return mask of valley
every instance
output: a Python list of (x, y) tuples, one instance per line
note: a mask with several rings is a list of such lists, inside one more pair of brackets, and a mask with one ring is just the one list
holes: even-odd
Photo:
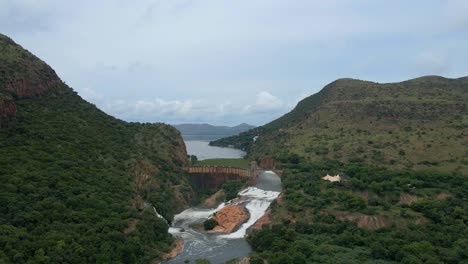
[[(0, 263), (242, 263), (260, 264), (307, 263), (462, 263), (467, 261), (468, 235), (468, 122), (468, 77), (450, 78), (427, 76), (395, 83), (381, 83), (352, 79), (338, 79), (298, 103), (291, 111), (264, 125), (256, 127), (244, 123), (235, 127), (189, 124), (173, 126), (162, 123), (127, 122), (107, 114), (86, 100), (59, 78), (51, 67), (6, 36), (0, 35), (0, 201)], [(279, 103), (268, 93), (256, 101), (263, 107), (260, 112), (274, 111), (270, 104)], [(249, 117), (252, 105), (237, 110)]]

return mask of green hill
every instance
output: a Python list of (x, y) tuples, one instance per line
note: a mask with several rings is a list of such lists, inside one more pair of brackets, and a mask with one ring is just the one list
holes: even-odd
[(159, 124), (128, 123), (109, 116), (81, 98), (74, 91), (61, 81), (50, 67), (7, 37), (0, 34), (0, 263), (148, 263), (169, 249), (173, 239), (168, 233), (168, 225), (154, 213), (152, 206), (167, 219), (186, 206), (191, 190), (182, 168), (186, 162), (185, 147), (179, 132), (171, 126)]
[[(302, 100), (291, 112), (265, 125), (234, 136), (218, 140), (210, 144), (220, 146), (234, 146), (248, 151), (250, 158), (262, 158), (268, 156), (279, 158), (285, 154), (298, 154), (312, 161), (335, 160), (343, 162), (376, 164), (394, 169), (410, 168), (415, 169), (433, 169), (443, 171), (453, 171), (468, 172), (467, 148), (468, 116), (467, 106), (468, 98), (468, 78), (451, 79), (435, 76), (427, 76), (398, 83), (390, 83), (382, 84), (373, 82), (350, 79), (340, 79), (331, 83), (319, 92)], [(257, 141), (252, 139), (258, 135)]]

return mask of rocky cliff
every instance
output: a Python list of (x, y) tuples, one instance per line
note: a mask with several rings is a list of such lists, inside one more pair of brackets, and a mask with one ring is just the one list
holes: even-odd
[(0, 127), (4, 126), (13, 121), (16, 115), (16, 105), (15, 101), (19, 99), (34, 98), (40, 97), (50, 91), (59, 89), (63, 83), (58, 77), (54, 70), (6, 36), (0, 34), (0, 123)]

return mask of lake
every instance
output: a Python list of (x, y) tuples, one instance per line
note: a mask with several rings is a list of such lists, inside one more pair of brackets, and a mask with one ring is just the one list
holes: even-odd
[(186, 147), (188, 155), (196, 155), (199, 160), (211, 159), (220, 158), (241, 158), (245, 156), (247, 152), (237, 149), (231, 148), (227, 148), (212, 146), (209, 145), (209, 141), (205, 140), (185, 140)]

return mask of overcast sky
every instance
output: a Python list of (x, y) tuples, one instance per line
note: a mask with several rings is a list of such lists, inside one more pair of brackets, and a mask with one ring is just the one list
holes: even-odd
[(394, 82), (425, 75), (442, 75), (448, 77), (468, 76), (468, 0), (422, 0), (418, 1), (358, 0), (319, 0), (225, 0), (86, 0), (74, 1), (52, 0), (0, 0), (0, 32), (8, 35), (21, 45), (51, 65), (62, 79), (83, 97), (111, 115), (130, 121), (156, 121), (174, 124), (188, 122), (196, 123), (205, 122), (222, 125), (233, 125), (243, 122), (259, 125), (266, 123), (291, 110), (299, 100), (316, 92), (337, 78), (348, 77), (381, 82)]

